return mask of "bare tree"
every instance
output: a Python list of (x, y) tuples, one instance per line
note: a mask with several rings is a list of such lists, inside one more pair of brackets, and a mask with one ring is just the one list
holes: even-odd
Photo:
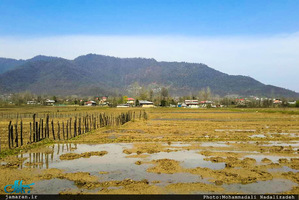
[(149, 100), (152, 101), (153, 101), (154, 94), (153, 90), (150, 90), (149, 93)]
[(205, 101), (210, 99), (212, 95), (210, 87), (206, 87), (208, 88), (204, 88), (200, 90), (199, 95), (199, 99), (204, 100)]
[(161, 91), (161, 95), (163, 99), (167, 98), (169, 94), (168, 95), (168, 91), (164, 86)]

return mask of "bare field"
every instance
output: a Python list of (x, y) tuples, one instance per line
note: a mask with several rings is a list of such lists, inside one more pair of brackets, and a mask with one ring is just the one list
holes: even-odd
[[(147, 110), (149, 120), (135, 120), (118, 127), (100, 128), (88, 134), (82, 135), (67, 141), (60, 141), (36, 148), (25, 150), (16, 155), (6, 157), (1, 160), (0, 192), (4, 194), (3, 187), (8, 184), (12, 184), (14, 180), (22, 180), (26, 183), (36, 182), (31, 193), (87, 194), (91, 193), (108, 194), (161, 194), (227, 193), (231, 194), (252, 193), (284, 193), (297, 194), (299, 190), (299, 119), (298, 110), (268, 109), (270, 110), (254, 109), (233, 110), (225, 109), (182, 109), (152, 108)], [(82, 112), (94, 113), (99, 112), (107, 112), (112, 113), (124, 112), (128, 109), (111, 109), (78, 107), (60, 108), (45, 107), (34, 110), (34, 112), (46, 113), (58, 109), (60, 114), (68, 113), (74, 116)], [(9, 119), (2, 118), (1, 123), (1, 131), (8, 123)], [(24, 108), (17, 111), (21, 113), (33, 112)], [(53, 120), (68, 119), (62, 115)], [(1, 136), (1, 142), (5, 141)]]
[(299, 136), (299, 115), (295, 115), (278, 113), (248, 112), (235, 112), (227, 110), (198, 110), (176, 109), (152, 109), (148, 111), (150, 120), (146, 121), (130, 122), (117, 129), (112, 129), (100, 135), (92, 134), (81, 139), (86, 142), (100, 142), (108, 140), (113, 136), (112, 142), (155, 141), (228, 141), (232, 140), (251, 141), (288, 140), (296, 140)]

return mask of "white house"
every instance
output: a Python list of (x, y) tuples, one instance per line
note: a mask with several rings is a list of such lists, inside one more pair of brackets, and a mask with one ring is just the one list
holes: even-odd
[(36, 103), (36, 101), (27, 101), (27, 104), (30, 105), (35, 105)]
[(48, 99), (45, 101), (46, 105), (54, 105), (55, 101), (56, 100), (52, 100)]
[(87, 103), (86, 101), (86, 106), (96, 106), (96, 102), (94, 101), (88, 101)]
[(185, 100), (185, 103), (188, 108), (199, 108), (198, 104), (199, 104), (198, 100)]
[(145, 100), (140, 100), (139, 103), (140, 106), (143, 107), (154, 107), (154, 106), (153, 102), (152, 102)]

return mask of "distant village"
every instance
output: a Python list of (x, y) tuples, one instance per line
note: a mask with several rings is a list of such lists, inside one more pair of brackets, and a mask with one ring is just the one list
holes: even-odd
[(253, 96), (244, 98), (236, 97), (223, 97), (225, 98), (206, 97), (202, 99), (194, 97), (177, 97), (161, 96), (157, 98), (143, 99), (130, 97), (126, 96), (112, 97), (107, 96), (82, 98), (75, 97), (63, 98), (59, 98), (54, 96), (47, 98), (33, 95), (33, 96), (27, 95), (19, 96), (15, 96), (15, 94), (8, 95), (0, 95), (0, 105), (12, 106), (16, 105), (17, 106), (64, 106), (89, 106), (112, 107), (121, 108), (140, 107), (144, 108), (161, 107), (184, 108), (214, 108), (237, 107), (299, 107), (299, 101), (287, 99), (273, 98), (262, 98)]

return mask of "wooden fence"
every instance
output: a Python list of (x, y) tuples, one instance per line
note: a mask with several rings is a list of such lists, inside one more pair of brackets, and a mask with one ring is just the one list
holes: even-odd
[[(54, 122), (50, 115), (45, 115), (45, 118), (38, 118), (36, 114), (33, 114), (31, 122), (27, 123), (27, 132), (30, 132), (25, 135), (28, 137), (25, 145), (24, 138), (24, 125), (22, 119), (19, 120), (17, 119), (14, 125), (11, 120), (8, 125), (8, 148), (10, 149), (37, 142), (38, 142), (46, 138), (50, 138), (54, 140), (67, 140), (82, 134), (95, 130), (99, 128), (111, 126), (119, 126), (136, 119), (142, 120), (147, 120), (147, 113), (143, 110), (138, 111), (130, 111), (116, 115), (113, 114), (109, 115), (105, 113), (81, 114), (71, 117), (67, 120), (62, 122), (58, 121)], [(1, 150), (1, 143), (0, 145), (0, 152)]]

